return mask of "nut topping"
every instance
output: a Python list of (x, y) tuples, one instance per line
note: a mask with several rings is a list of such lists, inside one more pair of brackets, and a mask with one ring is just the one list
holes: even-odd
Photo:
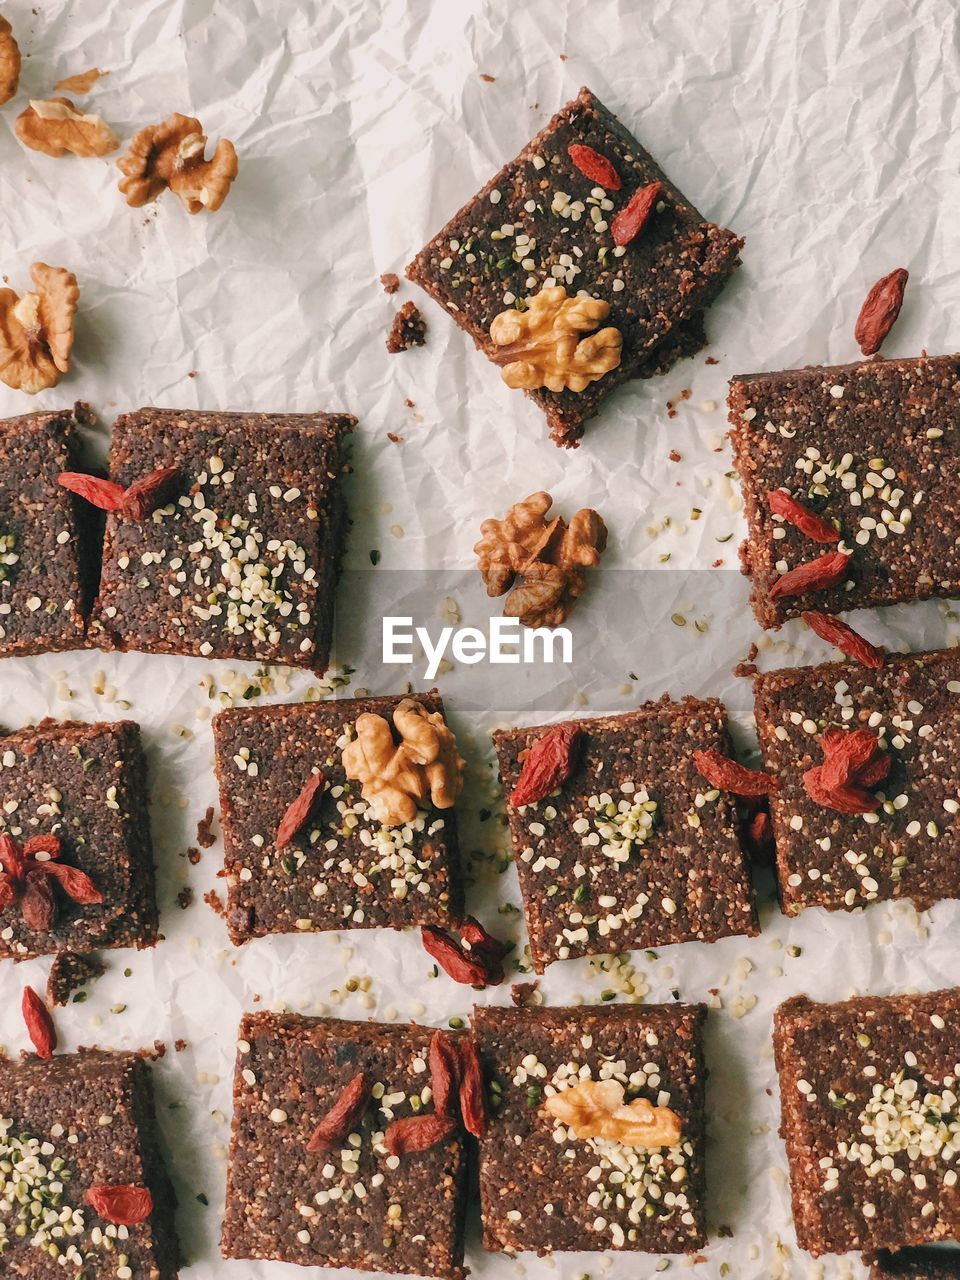
[(0, 380), (13, 389), (33, 394), (58, 384), (61, 374), (69, 372), (69, 360), (74, 334), (74, 315), (80, 293), (76, 277), (65, 269), (36, 263), (30, 268), (35, 290), (19, 298), (11, 288), (0, 289)]
[(234, 144), (224, 139), (218, 142), (212, 159), (204, 159), (207, 140), (197, 119), (174, 113), (163, 123), (147, 127), (135, 135), (126, 153), (117, 163), (123, 174), (119, 187), (131, 207), (138, 208), (155, 200), (168, 188), (178, 196), (189, 213), (195, 214), (203, 210), (213, 212), (221, 207), (238, 172), (238, 163)]
[(68, 98), (59, 97), (46, 100), (33, 100), (15, 121), (15, 132), (21, 143), (30, 149), (58, 158), (70, 153), (80, 157), (102, 156), (116, 150), (120, 145), (119, 138), (98, 115), (80, 113)]
[(9, 21), (0, 14), (0, 106), (14, 97), (18, 89), (21, 66), (21, 55)]
[(509, 309), (497, 315), (490, 324), (490, 339), (500, 351), (492, 352), (491, 358), (502, 367), (502, 378), (511, 388), (532, 389), (544, 387), (555, 392), (566, 390), (580, 392), (620, 364), (622, 339), (620, 331), (614, 327), (596, 328), (609, 315), (610, 305), (603, 300), (580, 296), (569, 298), (563, 285), (547, 284), (531, 299), (525, 312)]
[(429, 798), (436, 809), (452, 808), (462, 787), (464, 762), (457, 752), (455, 739), (439, 712), (430, 713), (416, 700), (408, 698), (400, 702), (393, 713), (393, 722), (401, 742), (396, 743), (389, 722), (383, 717), (373, 713), (360, 714), (355, 724), (356, 738), (343, 749), (342, 759), (346, 777), (361, 782), (361, 795), (371, 804), (375, 818), (384, 826), (401, 826), (415, 818), (419, 804)]
[(668, 1107), (655, 1106), (646, 1099), (638, 1098), (624, 1105), (624, 1087), (616, 1080), (595, 1081), (587, 1079), (574, 1086), (546, 1099), (543, 1109), (567, 1127), (579, 1138), (600, 1138), (618, 1142), (626, 1146), (646, 1148), (659, 1148), (677, 1145), (681, 1137), (680, 1117)]

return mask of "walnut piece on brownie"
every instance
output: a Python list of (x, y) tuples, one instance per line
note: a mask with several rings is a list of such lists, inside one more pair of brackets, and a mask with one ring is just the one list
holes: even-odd
[[(528, 351), (520, 341), (505, 349), (494, 340), (497, 318), (516, 312), (519, 319), (547, 284), (574, 301), (580, 295), (608, 307), (602, 326), (619, 334), (616, 362), (611, 356), (574, 385), (563, 378), (565, 389), (551, 390), (552, 379), (538, 382), (531, 368), (509, 376), (546, 414), (552, 438), (560, 445), (576, 448), (586, 419), (595, 414), (612, 389), (629, 378), (647, 376), (702, 344), (702, 314), (738, 263), (742, 241), (733, 233), (708, 222), (665, 176), (652, 157), (588, 89), (583, 88), (522, 151), (481, 189), (412, 261), (406, 274), (438, 301), (490, 359), (508, 368), (528, 360)], [(585, 332), (573, 329), (556, 335), (558, 361), (571, 342), (575, 348)], [(652, 193), (657, 197), (645, 220), (636, 218), (637, 201)]]
[(818, 1004), (801, 995), (782, 1004), (774, 1015), (774, 1049), (780, 1084), (782, 1127), (789, 1164), (794, 1221), (799, 1245), (815, 1255), (861, 1250), (870, 1252), (958, 1238), (960, 1231), (960, 1197), (957, 1193), (956, 1155), (960, 1149), (960, 1116), (956, 1094), (960, 1062), (960, 989), (917, 995), (853, 998), (837, 1004)]
[[(628, 1250), (663, 1253), (694, 1252), (706, 1243), (704, 1151), (704, 1069), (702, 1040), (705, 1006), (680, 1005), (579, 1008), (475, 1008), (471, 1028), (487, 1083), (491, 1117), (480, 1141), (480, 1182), (484, 1248), (503, 1251)], [(586, 1117), (579, 1099), (587, 1092), (588, 1099), (613, 1104), (614, 1123), (601, 1125), (606, 1136), (595, 1136), (597, 1114)], [(654, 1116), (659, 1124), (637, 1125), (636, 1113)]]

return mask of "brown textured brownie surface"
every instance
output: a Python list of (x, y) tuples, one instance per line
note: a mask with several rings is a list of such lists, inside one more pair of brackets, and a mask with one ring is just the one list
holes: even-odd
[(870, 1280), (883, 1280), (887, 1277), (899, 1277), (905, 1280), (956, 1280), (960, 1275), (960, 1249), (920, 1247), (896, 1252), (884, 1250), (872, 1257), (864, 1256), (864, 1263), (871, 1266)]
[[(40, 1280), (63, 1276), (82, 1276), (87, 1280), (113, 1280), (124, 1275), (136, 1280), (175, 1280), (178, 1272), (178, 1250), (173, 1219), (174, 1195), (157, 1142), (149, 1069), (137, 1054), (93, 1051), (55, 1056), (51, 1061), (0, 1062), (0, 1198), (14, 1200), (13, 1207), (0, 1213), (5, 1229), (2, 1274)], [(154, 1209), (148, 1218), (135, 1226), (119, 1227), (100, 1217), (84, 1200), (84, 1192), (97, 1185), (130, 1185), (149, 1189)], [(10, 1163), (17, 1164), (20, 1175), (31, 1180), (32, 1201), (21, 1207), (11, 1191)], [(44, 1213), (67, 1208), (73, 1212), (61, 1235), (43, 1220)], [(41, 1206), (43, 1214), (30, 1213), (33, 1204)], [(28, 1233), (17, 1234), (24, 1224)]]
[[(943, 898), (960, 896), (960, 648), (888, 659), (881, 671), (850, 662), (775, 671), (755, 679), (757, 728), (766, 767), (780, 780), (780, 790), (769, 798), (777, 851), (777, 870), (783, 909), (793, 915), (805, 907), (853, 908), (878, 899), (911, 898), (920, 910)], [(890, 776), (874, 793), (885, 799), (874, 815), (844, 814), (814, 803), (805, 790), (802, 773), (824, 761), (818, 736), (827, 728), (871, 729), (892, 760)]]
[[(731, 380), (729, 402), (735, 464), (741, 478), (749, 534), (741, 553), (745, 573), (752, 577), (752, 605), (762, 627), (775, 627), (809, 607), (833, 613), (866, 606), (960, 594), (960, 516), (955, 495), (960, 456), (960, 355), (898, 360), (872, 360), (850, 365), (741, 376)], [(852, 552), (847, 582), (836, 587), (783, 599), (772, 598), (769, 592), (782, 573), (835, 548), (814, 542), (769, 511), (766, 493), (781, 487), (839, 527), (840, 549)]]
[[(730, 751), (724, 708), (718, 701), (687, 698), (679, 702), (655, 701), (624, 715), (576, 721), (582, 733), (573, 772), (558, 794), (518, 810), (508, 800), (522, 770), (521, 756), (549, 729), (548, 725), (494, 733), (534, 964), (539, 973), (552, 960), (757, 932), (750, 880), (731, 796), (713, 791), (694, 767), (692, 756), (695, 749)], [(644, 834), (641, 791), (654, 806), (652, 829)], [(613, 831), (609, 831), (609, 805), (617, 812)]]
[[(704, 1207), (704, 1071), (701, 1040), (704, 1006), (672, 1006), (536, 1009), (476, 1008), (473, 1019), (473, 1032), (485, 1071), (492, 1116), (480, 1146), (480, 1179), (485, 1248), (492, 1250), (634, 1250), (669, 1253), (692, 1252), (707, 1243)], [(627, 1147), (617, 1141), (578, 1138), (541, 1108), (546, 1092), (559, 1092), (580, 1078), (615, 1079), (624, 1086), (626, 1098), (640, 1097), (673, 1110), (681, 1120), (681, 1142), (675, 1147), (651, 1149)]]
[(81, 952), (110, 947), (146, 947), (156, 944), (158, 927), (145, 765), (138, 725), (130, 721), (93, 724), (46, 722), (0, 739), (0, 833), (8, 833), (21, 845), (35, 835), (55, 834), (61, 842), (61, 862), (87, 873), (104, 900), (99, 904), (78, 905), (55, 885), (56, 918), (50, 930), (31, 929), (21, 914), (22, 885), (16, 885), (17, 900), (0, 912), (0, 956), (20, 959), (67, 950)]
[[(458, 1135), (424, 1152), (389, 1156), (382, 1139), (390, 1120), (431, 1111), (426, 1063), (431, 1029), (261, 1013), (245, 1015), (240, 1026), (234, 1093), (234, 1113), (222, 1250), (227, 1258), (274, 1259), (314, 1267), (324, 1266), (455, 1278), (463, 1276), (462, 1220), (465, 1192), (465, 1155)], [(305, 1149), (317, 1124), (360, 1071), (377, 1093), (357, 1130), (332, 1151), (309, 1153)]]
[(83, 586), (81, 579), (80, 530), (74, 498), (56, 482), (61, 471), (76, 469), (76, 427), (81, 418), (75, 410), (36, 413), (0, 421), (0, 656), (22, 655), (84, 647)]
[[(372, 712), (390, 720), (400, 696), (223, 711), (214, 720), (217, 774), (219, 779), (228, 895), (226, 921), (232, 940), (238, 944), (254, 936), (290, 931), (431, 924), (449, 926), (459, 915), (463, 901), (454, 810), (421, 809), (414, 823), (387, 829), (377, 822), (357, 783), (346, 780), (341, 754), (359, 714)], [(288, 846), (277, 848), (275, 836), (282, 817), (309, 778), (314, 766), (325, 775), (326, 793), (313, 807), (310, 821)], [(431, 712), (444, 710), (438, 695), (420, 694), (416, 699)]]
[[(585, 88), (519, 154), (484, 186), (419, 253), (406, 272), (445, 308), (487, 356), (496, 350), (488, 335), (494, 316), (539, 292), (545, 281), (558, 280), (571, 296), (582, 290), (611, 304), (610, 316), (602, 324), (620, 329), (623, 341), (621, 364), (582, 392), (537, 390), (527, 393), (545, 412), (556, 443), (575, 446), (588, 419), (615, 386), (639, 373), (656, 348), (711, 301), (737, 263), (741, 242), (735, 234), (709, 223), (668, 180), (654, 160), (612, 114)], [(609, 225), (637, 189), (656, 181), (664, 183), (662, 203), (640, 235), (625, 247), (616, 247)], [(619, 191), (604, 190), (575, 167), (566, 150), (572, 144), (588, 145), (610, 159), (623, 182)]]
[(801, 995), (782, 1004), (774, 1015), (774, 1048), (780, 1083), (782, 1127), (789, 1162), (794, 1220), (799, 1245), (815, 1254), (902, 1247), (954, 1238), (960, 1233), (960, 1199), (954, 1165), (960, 1146), (960, 1116), (956, 1091), (960, 1078), (960, 989), (918, 995), (856, 998), (837, 1004), (818, 1004)]
[(90, 635), (102, 648), (221, 657), (303, 666), (322, 673), (327, 663), (333, 615), (333, 597), (344, 524), (339, 479), (343, 471), (342, 438), (354, 425), (353, 417), (334, 414), (273, 415), (143, 409), (116, 420), (110, 457), (110, 478), (126, 486), (157, 468), (180, 467), (181, 473), (168, 503), (142, 521), (108, 517), (100, 589)]

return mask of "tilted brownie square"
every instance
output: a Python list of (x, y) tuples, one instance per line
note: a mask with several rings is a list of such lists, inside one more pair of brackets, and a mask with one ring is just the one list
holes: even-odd
[[(462, 1280), (466, 1155), (458, 1131), (427, 1150), (392, 1156), (383, 1145), (389, 1122), (433, 1111), (426, 1064), (432, 1031), (428, 1028), (260, 1013), (245, 1015), (240, 1026), (234, 1093), (234, 1111), (222, 1246), (224, 1257), (277, 1260), (313, 1267), (338, 1267)], [(316, 1127), (359, 1073), (373, 1095), (361, 1120), (328, 1150), (306, 1151)]]
[(139, 1054), (87, 1051), (56, 1056), (50, 1060), (0, 1061), (0, 1200), (4, 1204), (0, 1268), (4, 1274), (28, 1280), (80, 1275), (89, 1280), (177, 1280), (179, 1255), (174, 1223), (174, 1195), (158, 1145), (150, 1070)]
[(138, 725), (130, 721), (89, 724), (47, 720), (0, 739), (0, 956), (20, 959), (66, 951), (81, 953), (116, 947), (148, 947), (157, 944), (158, 924), (145, 763)]
[(344, 414), (292, 414), (226, 413), (143, 409), (117, 419), (110, 456), (110, 479), (126, 488), (157, 470), (177, 469), (160, 506), (140, 519), (114, 512), (108, 516), (100, 588), (90, 629), (91, 639), (102, 648), (229, 658), (304, 667), (323, 673), (327, 665), (334, 613), (334, 593), (345, 523), (340, 482), (344, 470), (343, 439), (356, 420)]
[[(417, 256), (406, 272), (439, 302), (491, 360), (517, 370), (517, 361), (562, 372), (559, 390), (548, 389), (549, 383), (506, 375), (514, 386), (523, 386), (546, 415), (552, 436), (559, 445), (576, 446), (587, 420), (619, 383), (663, 367), (660, 348), (670, 343), (670, 359), (699, 348), (703, 313), (737, 264), (742, 242), (734, 233), (707, 222), (617, 118), (585, 87), (528, 145), (469, 201)], [(558, 332), (529, 334), (506, 345), (493, 322), (501, 313), (515, 313), (508, 325), (524, 327), (524, 314), (546, 285), (572, 300), (581, 294), (602, 304), (590, 323), (572, 320), (564, 333), (616, 330), (618, 342), (598, 339), (604, 359), (594, 362), (584, 376), (585, 361), (560, 351)], [(656, 182), (662, 185), (645, 225), (627, 241), (624, 218), (633, 197)], [(590, 339), (577, 350), (589, 352)]]
[[(346, 777), (342, 751), (354, 739), (357, 717), (373, 714), (389, 722), (404, 699), (399, 696), (228, 710), (214, 718), (215, 759), (220, 788), (227, 894), (226, 923), (234, 944), (271, 933), (365, 927), (450, 926), (459, 919), (463, 898), (454, 810), (437, 810), (427, 797), (411, 820), (391, 827), (380, 822), (357, 782)], [(301, 829), (281, 847), (276, 843), (281, 820), (316, 768), (324, 777), (324, 789)], [(414, 700), (430, 714), (443, 714), (443, 703), (437, 694), (417, 694)]]
[[(693, 1252), (706, 1244), (704, 1152), (704, 1069), (702, 1046), (703, 1005), (541, 1009), (476, 1008), (473, 1015), (473, 1033), (487, 1080), (491, 1119), (480, 1143), (480, 1184), (485, 1248), (493, 1250), (631, 1250), (665, 1253)], [(561, 1112), (555, 1098), (568, 1104)]]
[[(753, 579), (751, 601), (760, 626), (774, 628), (808, 608), (834, 613), (863, 607), (960, 594), (960, 511), (956, 499), (956, 479), (960, 453), (960, 356), (865, 361), (857, 364), (738, 376), (730, 382), (729, 406), (734, 459), (742, 486), (749, 534), (741, 550), (743, 571)], [(803, 564), (837, 552), (850, 556), (837, 584), (793, 593), (793, 583), (778, 587), (780, 579)], [(796, 525), (771, 511), (769, 494), (780, 489), (837, 530), (833, 544), (808, 538)]]
[(814, 1254), (891, 1249), (957, 1238), (960, 1233), (960, 1200), (956, 1162), (960, 1139), (957, 1087), (960, 1082), (960, 989), (917, 995), (854, 998), (837, 1004), (818, 1004), (801, 995), (781, 1005), (774, 1016), (774, 1047), (780, 1084), (782, 1128), (789, 1163), (794, 1221), (799, 1245)]
[(546, 725), (494, 733), (534, 965), (539, 973), (553, 960), (658, 946), (692, 940), (710, 941), (732, 934), (754, 934), (758, 931), (750, 879), (732, 796), (709, 787), (692, 760), (697, 749), (731, 753), (724, 708), (719, 701), (687, 698), (677, 702), (659, 700), (626, 714), (572, 722), (578, 731), (570, 774), (557, 791), (538, 802), (518, 807), (510, 801), (528, 752), (551, 728)]
[(40, 412), (0, 421), (0, 657), (83, 648), (85, 643), (85, 565), (81, 550), (83, 517), (74, 498), (58, 484), (59, 473), (75, 469), (77, 444), (76, 430), (85, 415), (80, 405), (74, 410)]
[[(921, 910), (940, 900), (960, 896), (960, 648), (888, 658), (880, 670), (848, 662), (779, 670), (758, 676), (754, 685), (757, 730), (766, 767), (778, 780), (780, 788), (769, 797), (782, 907), (790, 915), (810, 906), (851, 909), (876, 900), (908, 898)], [(853, 733), (876, 737), (875, 751), (886, 776), (867, 790), (865, 812), (843, 812), (824, 803), (818, 792), (809, 793), (803, 775), (823, 765), (832, 743), (843, 745)]]

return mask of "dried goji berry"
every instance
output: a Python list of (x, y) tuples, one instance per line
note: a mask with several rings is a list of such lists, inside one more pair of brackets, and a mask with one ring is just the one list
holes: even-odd
[(630, 243), (645, 227), (662, 193), (663, 184), (657, 181), (636, 191), (628, 203), (614, 218), (611, 224), (611, 232), (615, 243), (620, 246)]
[(52, 834), (40, 834), (31, 837), (24, 843), (23, 852), (28, 858), (36, 858), (38, 854), (44, 854), (51, 859), (58, 859), (63, 851), (60, 838)]
[(572, 773), (575, 751), (582, 734), (578, 724), (562, 723), (553, 726), (530, 747), (526, 755), (518, 781), (510, 796), (510, 803), (515, 807), (521, 807), (536, 802), (560, 788)]
[(746, 826), (745, 831), (746, 843), (753, 858), (759, 863), (768, 863), (775, 852), (775, 843), (771, 818), (768, 812), (761, 810), (752, 816)]
[(820, 736), (820, 745), (825, 757), (819, 777), (820, 784), (829, 788), (851, 782), (865, 787), (876, 786), (888, 775), (891, 765), (891, 758), (880, 746), (877, 736), (869, 729), (846, 730), (834, 728), (826, 731)]
[(30, 1038), (38, 1057), (47, 1060), (51, 1058), (57, 1044), (57, 1035), (50, 1013), (38, 994), (28, 985), (24, 990), (22, 998), (22, 1015)]
[(779, 789), (777, 778), (763, 771), (750, 769), (733, 760), (716, 750), (698, 750), (693, 753), (694, 765), (699, 773), (713, 786), (737, 795), (750, 796), (767, 795)]
[(884, 665), (884, 652), (873, 645), (846, 623), (830, 615), (814, 610), (805, 610), (801, 616), (810, 628), (821, 638), (838, 648), (847, 656), (870, 668), (879, 669)]
[(384, 1144), (390, 1154), (398, 1156), (413, 1152), (421, 1152), (431, 1148), (451, 1135), (456, 1130), (456, 1121), (451, 1117), (430, 1113), (396, 1120), (389, 1125), (384, 1135)]
[(837, 586), (846, 579), (850, 557), (849, 553), (831, 552), (798, 566), (784, 574), (774, 582), (770, 589), (770, 595), (772, 599), (797, 596), (809, 592), (823, 590)]
[(134, 1226), (146, 1220), (153, 1210), (153, 1201), (151, 1193), (148, 1188), (131, 1185), (116, 1185), (99, 1184), (90, 1187), (84, 1194), (84, 1200), (103, 1219), (114, 1224), (124, 1226)]
[(502, 962), (509, 949), (507, 945), (489, 934), (482, 924), (473, 917), (469, 916), (464, 919), (459, 928), (461, 942), (469, 945), (464, 948), (471, 955), (481, 960), (487, 966), (488, 980), (493, 986), (502, 981), (503, 975)]
[(20, 901), (21, 916), (28, 927), (38, 932), (48, 932), (56, 919), (57, 910), (52, 888), (48, 879), (44, 876), (27, 876)]
[(840, 535), (836, 528), (827, 520), (811, 510), (781, 488), (767, 492), (768, 505), (773, 513), (780, 516), (799, 529), (804, 535), (817, 542), (834, 543), (839, 541)]
[(803, 773), (803, 783), (808, 795), (816, 804), (842, 813), (853, 814), (860, 814), (873, 812), (880, 807), (880, 800), (870, 791), (864, 787), (851, 782), (835, 786), (827, 786), (822, 779), (822, 770), (824, 766), (818, 766)]
[(23, 876), (23, 863), (20, 848), (14, 838), (7, 833), (3, 833), (0, 837), (0, 864), (5, 872), (18, 879)]
[(337, 1100), (319, 1121), (306, 1147), (307, 1152), (327, 1152), (342, 1144), (343, 1140), (358, 1126), (366, 1110), (371, 1094), (364, 1072), (360, 1072), (345, 1086)]
[(277, 829), (276, 840), (277, 847), (281, 848), (289, 844), (302, 828), (310, 816), (317, 794), (322, 790), (325, 780), (324, 773), (313, 773), (298, 795), (288, 807)]
[(876, 282), (870, 290), (863, 304), (855, 326), (854, 335), (863, 355), (868, 356), (876, 353), (898, 317), (902, 304), (909, 273), (905, 268), (898, 268)]
[(103, 895), (96, 887), (90, 877), (77, 868), (58, 862), (50, 861), (42, 864), (42, 874), (55, 879), (63, 890), (74, 902), (84, 905), (102, 903)]
[(175, 482), (181, 476), (181, 469), (177, 467), (155, 469), (132, 484), (125, 490), (120, 509), (125, 517), (135, 520), (144, 520), (158, 507), (162, 505), (171, 493)]
[(464, 1126), (469, 1133), (478, 1138), (483, 1137), (486, 1131), (487, 1119), (482, 1070), (475, 1046), (470, 1039), (464, 1037), (459, 1046), (462, 1077), (460, 1088), (460, 1108)]
[(568, 155), (577, 169), (589, 179), (609, 190), (615, 191), (621, 188), (621, 180), (619, 174), (609, 159), (589, 146), (582, 144), (573, 144), (567, 147)]
[(113, 512), (121, 510), (125, 491), (122, 486), (114, 482), (84, 473), (64, 472), (58, 475), (58, 484), (102, 510)]
[(459, 1056), (451, 1039), (445, 1032), (437, 1030), (432, 1037), (429, 1050), (428, 1061), (431, 1077), (431, 1086), (435, 1111), (442, 1116), (452, 1114), (451, 1103), (457, 1091), (459, 1078)]
[(498, 979), (481, 955), (467, 955), (459, 944), (448, 934), (436, 926), (422, 926), (421, 939), (425, 949), (454, 981), (468, 985), (480, 987), (487, 985), (496, 985), (502, 978), (502, 970)]

